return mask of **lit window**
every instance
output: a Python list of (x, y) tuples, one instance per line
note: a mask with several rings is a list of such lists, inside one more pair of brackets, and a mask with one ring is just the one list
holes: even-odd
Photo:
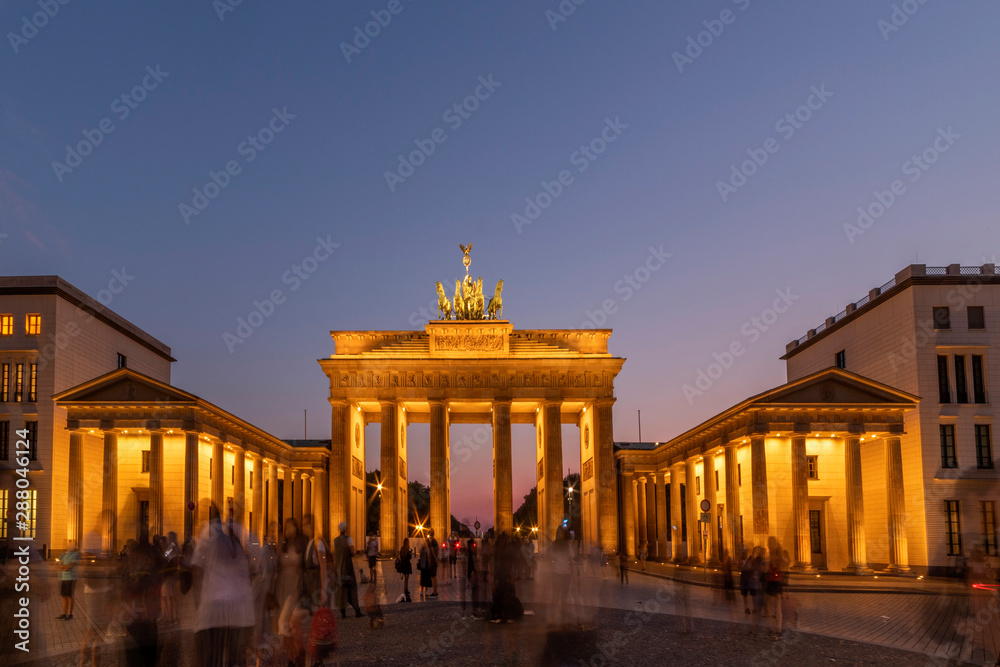
[(933, 307), (933, 311), (934, 329), (939, 330), (946, 330), (950, 329), (950, 311), (949, 307)]
[(13, 314), (0, 314), (0, 335), (8, 336), (13, 334)]
[(947, 556), (955, 556), (962, 555), (962, 542), (961, 529), (960, 504), (958, 500), (945, 500), (947, 552)]
[(40, 314), (26, 314), (25, 334), (30, 335), (40, 335), (41, 331), (41, 318)]
[(15, 364), (14, 392), (14, 396), (13, 398), (14, 402), (21, 402), (23, 399), (23, 364), (21, 363)]
[(990, 425), (978, 424), (975, 427), (975, 432), (977, 463), (977, 467), (981, 469), (993, 469)]
[[(9, 456), (9, 421), (0, 421), (0, 461), (6, 461)], [(6, 516), (4, 513), (0, 512), (0, 522), (2, 522), (2, 517)]]
[(37, 363), (31, 363), (29, 366), (29, 376), (27, 400), (29, 402), (36, 402), (37, 398)]
[(0, 367), (0, 381), (2, 381), (2, 385), (0, 385), (0, 402), (7, 402), (9, 398), (10, 374), (10, 363), (3, 363)]
[(806, 457), (807, 465), (807, 479), (818, 479), (818, 455), (809, 455)]
[(141, 450), (141, 473), (149, 473), (151, 470), (151, 450)]
[[(0, 489), (0, 516), (7, 517), (8, 513), (8, 489)], [(7, 519), (0, 521), (0, 540), (7, 540), (7, 526), (8, 522)]]
[(997, 547), (996, 521), (995, 512), (995, 501), (981, 501), (981, 511), (983, 542), (984, 549), (987, 556), (996, 556), (998, 552)]
[(985, 325), (984, 306), (971, 306), (967, 308), (968, 322), (968, 329), (972, 330), (977, 329), (985, 329)]
[(836, 367), (842, 369), (846, 369), (846, 350), (841, 350), (835, 354), (835, 363)]
[(941, 467), (948, 469), (958, 468), (955, 447), (955, 426), (951, 424), (941, 424), (940, 429), (941, 457), (942, 457)]

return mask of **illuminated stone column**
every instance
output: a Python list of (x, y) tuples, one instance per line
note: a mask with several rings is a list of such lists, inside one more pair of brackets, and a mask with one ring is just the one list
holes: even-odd
[(184, 538), (185, 542), (194, 538), (194, 529), (196, 518), (197, 507), (199, 500), (199, 442), (198, 433), (194, 431), (185, 431), (184, 499)]
[(117, 554), (117, 529), (118, 443), (118, 434), (111, 429), (110, 424), (106, 427), (102, 424), (104, 430), (102, 508), (102, 551), (109, 556)]
[(635, 482), (633, 473), (626, 473), (622, 475), (623, 481), (623, 491), (625, 495), (625, 511), (624, 522), (625, 542), (626, 556), (635, 558), (636, 553), (636, 501)]
[(612, 407), (615, 399), (600, 399), (594, 402), (596, 412), (594, 421), (595, 471), (595, 487), (597, 494), (598, 527), (600, 544), (605, 553), (616, 553), (619, 548), (617, 481), (614, 457)]
[(278, 532), (279, 536), (283, 534), (283, 522), (279, 522), (278, 518), (278, 464), (272, 459), (268, 464), (267, 503), (267, 523), (278, 522)]
[(666, 514), (666, 498), (667, 490), (666, 483), (666, 475), (658, 472), (654, 476), (656, 487), (656, 524), (657, 546), (657, 556), (661, 559), (667, 559), (671, 556), (668, 550), (669, 518)]
[(696, 484), (696, 457), (691, 456), (685, 462), (686, 495), (685, 510), (687, 517), (687, 528), (688, 562), (693, 563), (701, 563), (701, 557), (699, 548), (700, 532), (701, 525), (698, 521), (699, 513)]
[(211, 503), (219, 510), (221, 518), (225, 516), (226, 509), (224, 505), (224, 481), (225, 477), (224, 472), (224, 449), (221, 441), (216, 441), (212, 446), (211, 473)]
[(670, 515), (672, 551), (672, 560), (676, 563), (682, 562), (686, 556), (682, 554), (683, 534), (683, 519), (681, 513), (681, 488), (683, 480), (683, 463), (678, 463), (671, 466), (670, 495), (671, 499), (670, 510)]
[(806, 440), (804, 436), (795, 436), (791, 438), (792, 474), (794, 545), (794, 569), (805, 571), (811, 571), (811, 548), (808, 509), (808, 468), (806, 452)]
[[(292, 470), (292, 509), (294, 518), (301, 524), (303, 513), (303, 508), (302, 491), (303, 481), (301, 471), (297, 470)], [(331, 471), (331, 486), (333, 483), (333, 474)], [(333, 503), (331, 500), (331, 513), (333, 509)], [(331, 495), (333, 495), (333, 490), (331, 487)]]
[(511, 402), (507, 400), (494, 400), (493, 405), (493, 443), (494, 465), (494, 506), (496, 534), (513, 531), (513, 494), (511, 448)]
[(149, 532), (151, 536), (163, 534), (163, 504), (164, 500), (163, 493), (163, 432), (158, 430), (150, 430), (150, 441), (149, 506)]
[(727, 540), (727, 547), (730, 551), (731, 556), (735, 559), (739, 558), (742, 547), (741, 541), (739, 479), (738, 456), (738, 445), (734, 443), (725, 443), (725, 452), (726, 496), (726, 528), (725, 533)]
[(545, 461), (544, 466), (546, 497), (545, 501), (546, 525), (549, 540), (554, 541), (557, 529), (561, 526), (564, 515), (562, 465), (561, 412), (561, 401), (545, 401), (543, 408), (545, 412), (545, 432), (544, 437)]
[(311, 497), (312, 475), (305, 471), (300, 472), (300, 483), (301, 489), (300, 506), (298, 512), (300, 517), (311, 512)]
[(264, 487), (263, 476), (263, 462), (261, 457), (256, 454), (251, 454), (253, 470), (252, 473), (252, 506), (253, 524), (252, 529), (262, 540), (267, 536), (268, 526), (267, 518), (263, 516), (263, 491)]
[(709, 501), (712, 520), (708, 525), (708, 539), (706, 543), (706, 556), (709, 563), (718, 563), (720, 558), (720, 547), (718, 540), (717, 519), (720, 515), (718, 511), (717, 502), (715, 456), (715, 450), (704, 453), (702, 481), (705, 500)]
[(232, 445), (234, 456), (233, 493), (233, 502), (235, 519), (241, 526), (246, 526), (246, 457), (245, 450), (241, 447), (236, 445)]
[(861, 460), (860, 451), (860, 441), (858, 437), (849, 437), (844, 439), (846, 484), (846, 492), (848, 519), (848, 553), (850, 561), (845, 571), (863, 573), (871, 571), (867, 568), (866, 556)]
[[(314, 468), (315, 482), (315, 489), (313, 495), (313, 507), (312, 511), (314, 531), (318, 535), (326, 539), (327, 544), (331, 544), (329, 527), (328, 500), (328, 491), (327, 487), (328, 477), (327, 470), (320, 468)], [(359, 548), (363, 533), (355, 533), (356, 538), (355, 547)], [(343, 521), (349, 520), (345, 515)]]
[(889, 571), (902, 572), (909, 571), (908, 560), (908, 549), (902, 463), (901, 458), (901, 442), (899, 437), (891, 437), (886, 439), (886, 460), (888, 503)]
[[(349, 519), (351, 504), (352, 449), (351, 444), (351, 407), (347, 401), (331, 399), (331, 442), (329, 484), (330, 503), (329, 510), (331, 519), (336, 524)], [(296, 505), (294, 512), (299, 519), (304, 512), (302, 508), (301, 493), (295, 493)]]
[(447, 455), (447, 404), (442, 400), (431, 400), (430, 405), (430, 526), (434, 531), (436, 537), (443, 537), (448, 535), (449, 522), (447, 488), (448, 484)]
[(659, 555), (657, 551), (657, 516), (655, 475), (649, 474), (646, 477), (645, 491), (646, 499), (645, 505), (646, 509), (646, 523), (647, 553), (649, 557), (656, 557)]
[[(81, 540), (83, 535), (83, 510), (84, 494), (83, 471), (83, 450), (84, 432), (79, 430), (73, 430), (70, 435), (69, 470), (68, 525), (68, 537), (77, 543), (78, 548), (82, 550)], [(7, 521), (6, 517), (0, 517), (1, 521)]]
[(644, 548), (648, 551), (648, 535), (647, 506), (647, 485), (645, 476), (639, 476), (637, 480), (636, 496), (637, 502), (638, 547), (641, 552)]
[[(290, 467), (284, 467), (281, 469), (282, 475), (282, 515), (284, 519), (293, 518), (295, 514), (293, 502), (292, 481), (292, 471)], [(316, 525), (315, 519), (313, 524)], [(315, 512), (311, 512), (315, 516)]]
[(399, 456), (397, 405), (392, 401), (380, 401), (381, 411), (381, 449), (380, 453), (381, 473), (383, 484), (380, 511), (381, 546), (383, 553), (391, 554), (397, 551), (400, 545), (398, 521), (399, 509), (397, 501), (399, 478), (398, 462)]
[(753, 529), (754, 544), (767, 550), (769, 532), (768, 495), (765, 440), (764, 435), (752, 435), (750, 438)]

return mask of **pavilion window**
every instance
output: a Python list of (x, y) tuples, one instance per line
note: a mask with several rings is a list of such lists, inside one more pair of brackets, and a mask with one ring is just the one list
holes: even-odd
[(151, 450), (142, 450), (141, 453), (141, 473), (149, 473), (151, 469)]
[(939, 403), (946, 404), (951, 402), (950, 393), (948, 373), (948, 359), (947, 355), (937, 355), (939, 393)]
[(719, 471), (718, 469), (714, 471), (715, 481), (715, 490), (718, 492), (720, 489), (720, 476)]
[(949, 307), (933, 307), (934, 330), (950, 330), (950, 311)]
[(835, 367), (842, 369), (846, 369), (846, 350), (841, 350), (835, 354)]
[(971, 359), (973, 390), (973, 401), (978, 404), (983, 404), (987, 402), (983, 359), (983, 355), (972, 355)]
[(967, 308), (968, 326), (968, 330), (978, 330), (985, 329), (985, 325), (984, 306), (970, 306)]
[(939, 426), (941, 447), (941, 459), (942, 457), (941, 467), (947, 469), (958, 468), (955, 446), (955, 426), (952, 424), (943, 424)]
[(0, 381), (2, 381), (2, 385), (0, 385), (0, 402), (7, 402), (9, 398), (10, 374), (10, 363), (3, 363), (0, 367)]
[(23, 399), (23, 363), (19, 363), (15, 365), (14, 389), (13, 396), (14, 402), (21, 402)]
[(34, 403), (37, 399), (37, 363), (31, 363), (29, 366), (29, 371), (28, 390), (27, 401)]
[(29, 461), (37, 461), (38, 447), (37, 437), (38, 429), (38, 421), (25, 421), (25, 427), (28, 433), (27, 436), (27, 440), (29, 444)]
[[(0, 461), (6, 461), (9, 456), (9, 445), (10, 425), (9, 421), (0, 421)], [(0, 513), (0, 517), (5, 517), (6, 513)]]
[(0, 335), (8, 336), (13, 334), (13, 314), (0, 314)]
[(695, 477), (696, 487), (696, 495), (700, 495), (701, 493), (701, 485), (700, 476)]
[(813, 480), (818, 479), (818, 455), (809, 455), (806, 457), (807, 465), (807, 478)]
[[(9, 509), (8, 506), (9, 493), (7, 489), (0, 489), (0, 516), (7, 517)], [(0, 522), (0, 540), (7, 540), (7, 531), (8, 521), (5, 519)]]
[(945, 500), (946, 537), (947, 551), (947, 556), (958, 556), (962, 554), (961, 518), (960, 513), (960, 501), (956, 500)]
[(995, 556), (998, 554), (997, 545), (997, 536), (995, 506), (995, 501), (981, 501), (981, 517), (984, 551), (987, 556)]
[(977, 464), (977, 468), (982, 469), (993, 469), (993, 465), (991, 440), (991, 432), (990, 425), (986, 424), (977, 424), (975, 427), (975, 433)]
[(954, 355), (956, 389), (956, 402), (960, 404), (965, 404), (969, 402), (968, 397), (966, 374), (965, 355)]
[(26, 314), (25, 327), (25, 331), (26, 335), (40, 335), (40, 329), (41, 315), (36, 313)]

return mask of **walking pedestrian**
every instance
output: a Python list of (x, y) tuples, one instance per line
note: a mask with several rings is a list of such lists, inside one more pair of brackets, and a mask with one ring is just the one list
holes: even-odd
[(782, 557), (780, 548), (771, 548), (765, 578), (766, 610), (771, 619), (771, 638), (779, 640), (782, 636), (782, 609), (781, 598), (783, 590), (784, 576), (782, 569)]
[(346, 607), (349, 605), (353, 607), (356, 617), (360, 618), (362, 614), (358, 601), (358, 589), (352, 559), (354, 551), (353, 541), (347, 533), (348, 529), (348, 523), (342, 521), (338, 526), (339, 535), (334, 540), (334, 571), (337, 587), (337, 605), (340, 610), (342, 618), (346, 618)]
[(723, 549), (720, 565), (722, 572), (722, 581), (724, 593), (724, 599), (726, 603), (735, 602), (735, 595), (734, 580), (732, 560), (727, 549)]
[(437, 594), (433, 592), (429, 594), (426, 592), (433, 589), (433, 581), (431, 565), (434, 558), (429, 537), (425, 537), (424, 542), (420, 547), (417, 567), (420, 572), (420, 598), (437, 597)]
[(271, 633), (272, 617), (278, 606), (275, 594), (275, 586), (278, 561), (276, 544), (278, 527), (275, 521), (269, 527), (267, 536), (260, 539), (260, 547), (256, 551), (251, 563), (251, 584), (253, 593), (255, 622), (252, 638), (252, 645), (254, 649), (257, 667), (260, 667), (264, 660), (265, 650)]
[(629, 581), (627, 558), (626, 553), (620, 553), (618, 556), (618, 561), (620, 573), (620, 581), (621, 585), (628, 585)]
[(276, 602), (278, 610), (278, 633), (283, 638), (287, 654), (291, 661), (304, 654), (303, 637), (298, 633), (293, 632), (292, 617), (299, 604), (303, 585), (303, 571), (305, 544), (299, 530), (298, 523), (294, 518), (288, 517), (284, 523), (283, 537), (277, 563)]
[(412, 602), (408, 585), (409, 578), (412, 573), (412, 550), (409, 545), (409, 538), (404, 538), (398, 556), (399, 566), (398, 570), (402, 577), (403, 581), (403, 602)]
[(305, 542), (305, 551), (303, 557), (303, 583), (306, 606), (311, 613), (328, 604), (328, 593), (329, 579), (327, 571), (327, 548), (322, 536), (315, 532), (312, 514), (304, 514), (302, 520), (302, 531)]
[(740, 592), (743, 599), (745, 612), (748, 615), (752, 613), (751, 606), (753, 601), (750, 595), (750, 580), (752, 576), (751, 554), (745, 553), (741, 564), (740, 579)]
[(66, 551), (59, 557), (60, 569), (62, 608), (62, 614), (56, 618), (60, 620), (73, 620), (74, 590), (77, 579), (76, 569), (81, 558), (75, 540), (71, 540)]
[(433, 530), (429, 531), (429, 541), (428, 545), (433, 557), (430, 561), (431, 578), (432, 582), (433, 590), (431, 597), (438, 597), (438, 571), (440, 560), (440, 545), (437, 541)]
[(160, 537), (161, 551), (165, 565), (163, 581), (161, 588), (162, 608), (161, 623), (165, 625), (173, 625), (177, 624), (176, 600), (180, 590), (179, 578), (180, 573), (181, 550), (177, 540), (177, 533), (171, 530), (166, 537)]
[(639, 551), (639, 558), (641, 565), (641, 571), (646, 571), (647, 547), (645, 544), (642, 544)]
[(368, 560), (369, 569), (371, 573), (371, 582), (373, 585), (377, 583), (377, 573), (376, 575), (377, 558), (379, 551), (379, 545), (374, 533), (369, 533), (366, 545), (366, 553)]
[(460, 589), (462, 617), (466, 619), (466, 595), (469, 594), (471, 598), (471, 614), (475, 618), (479, 611), (479, 576), (477, 564), (478, 556), (476, 545), (471, 537), (459, 557), (460, 573)]

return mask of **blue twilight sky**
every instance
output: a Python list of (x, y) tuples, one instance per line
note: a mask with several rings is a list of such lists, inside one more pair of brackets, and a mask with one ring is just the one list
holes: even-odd
[[(458, 243), (474, 242), (472, 272), (491, 288), (504, 278), (504, 314), (517, 328), (612, 327), (611, 351), (628, 359), (616, 385), (615, 439), (637, 439), (636, 410), (643, 410), (643, 439), (663, 440), (784, 379), (784, 345), (912, 262), (981, 264), (998, 250), (997, 123), (1000, 6), (984, 0), (955, 3), (910, 0), (645, 2), (330, 2), (74, 2), (1, 0), (0, 19), (0, 265), (4, 274), (58, 274), (95, 297), (122, 268), (133, 279), (109, 306), (173, 348), (173, 382), (282, 437), (301, 437), (303, 410), (309, 409), (309, 437), (329, 437), (325, 379), (315, 360), (331, 353), (330, 329), (421, 329), (438, 280), (450, 286), (462, 271)], [(459, 517), (491, 515), (489, 446), (455, 472), (453, 507)], [(515, 429), (515, 506), (532, 484), (531, 430)], [(734, 341), (747, 350), (699, 396), (683, 392)], [(244, 342), (224, 340), (276, 288), (286, 298)], [(413, 456), (426, 454), (426, 427), (412, 427)], [(781, 290), (790, 305), (774, 322), (767, 314)], [(337, 246), (324, 261), (303, 263), (322, 243)], [(579, 470), (579, 456), (567, 430), (566, 466)], [(860, 206), (877, 215), (856, 227)], [(475, 433), (456, 426), (452, 440)]]

